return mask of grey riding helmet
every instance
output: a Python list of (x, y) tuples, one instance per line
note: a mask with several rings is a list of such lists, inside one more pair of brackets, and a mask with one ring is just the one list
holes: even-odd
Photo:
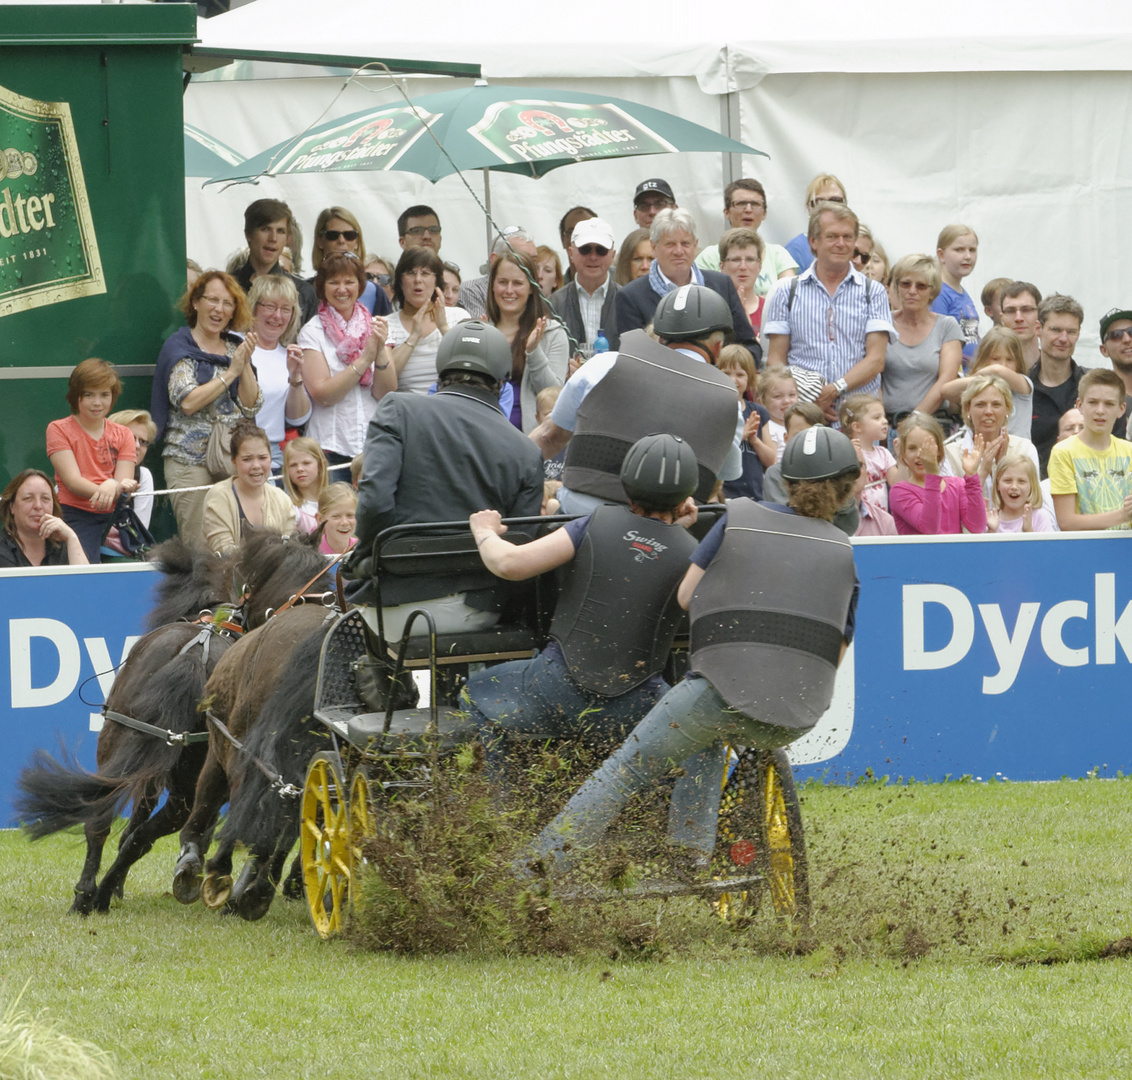
[(438, 348), (436, 363), (438, 377), (450, 370), (458, 370), (479, 372), (501, 384), (510, 376), (512, 369), (512, 358), (510, 346), (500, 331), (480, 321), (467, 321), (454, 326), (444, 336)]
[(795, 435), (787, 442), (780, 467), (782, 479), (789, 481), (822, 481), (850, 475), (859, 475), (860, 464), (850, 439), (840, 432), (824, 426), (815, 426)]
[(695, 491), (699, 482), (699, 469), (695, 453), (687, 442), (671, 434), (661, 433), (648, 435), (635, 442), (623, 459), (620, 478), (624, 490), (629, 499), (648, 510), (666, 510), (676, 507)]
[(733, 331), (733, 319), (729, 305), (719, 294), (704, 286), (686, 285), (671, 291), (661, 298), (654, 313), (653, 328), (657, 335), (671, 341), (688, 341), (700, 339), (715, 331)]

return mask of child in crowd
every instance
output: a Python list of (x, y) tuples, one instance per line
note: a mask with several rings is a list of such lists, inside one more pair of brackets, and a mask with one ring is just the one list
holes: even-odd
[(981, 486), (993, 463), (981, 434), (975, 435), (972, 447), (963, 452), (961, 462), (964, 478), (939, 476), (939, 467), (944, 455), (944, 435), (940, 424), (929, 414), (913, 412), (899, 424), (897, 446), (898, 459), (908, 478), (894, 485), (889, 492), (889, 504), (899, 534), (957, 534), (963, 531), (980, 534), (986, 531), (986, 512)]
[(785, 416), (788, 409), (799, 401), (798, 387), (790, 367), (774, 366), (763, 371), (758, 380), (758, 400), (765, 408), (769, 416), (767, 431), (776, 448), (776, 461), (780, 462), (785, 448), (786, 439)]
[(324, 487), (318, 499), (316, 536), (320, 553), (330, 556), (342, 554), (357, 544), (356, 527), (357, 494), (349, 483), (337, 482)]
[(1080, 433), (1055, 444), (1051, 453), (1048, 471), (1056, 515), (1061, 530), (1128, 529), (1132, 520), (1132, 443), (1111, 435), (1115, 421), (1125, 412), (1125, 388), (1121, 377), (1110, 369), (1092, 368), (1079, 380), (1077, 406), (1084, 418), (1084, 426)]
[(297, 529), (300, 535), (311, 535), (317, 530), (318, 524), (317, 516), (320, 497), (328, 482), (328, 466), (327, 461), (317, 441), (309, 437), (300, 437), (286, 442), (284, 449), (283, 476), (285, 489), (298, 510)]
[(134, 477), (137, 453), (134, 435), (128, 428), (109, 420), (109, 415), (123, 386), (113, 366), (101, 359), (87, 358), (74, 368), (69, 378), (66, 397), (72, 415), (48, 424), (46, 435), (46, 452), (55, 470), (55, 481), (64, 522), (75, 531), (89, 564), (99, 564), (102, 539), (109, 527), (119, 496), (137, 491), (138, 483)]
[[(1084, 427), (1084, 418), (1080, 410), (1074, 407), (1066, 411), (1059, 419), (1056, 443), (1062, 442), (1080, 433)], [(1048, 476), (1040, 481), (1043, 495), (1043, 505), (1050, 507), (1054, 506), (1050, 489), (1050, 481)], [(1060, 532), (1055, 513), (1053, 519), (1054, 528)]]
[(770, 415), (763, 406), (753, 401), (752, 392), (758, 378), (750, 352), (741, 345), (727, 345), (722, 348), (716, 362), (717, 369), (730, 377), (736, 386), (743, 412), (744, 424), (742, 450), (742, 476), (721, 486), (726, 498), (749, 497), (757, 501), (762, 500), (762, 488), (765, 469), (777, 461), (778, 450), (766, 431)]
[(1033, 404), (1033, 385), (1028, 376), (1020, 338), (1011, 328), (996, 326), (980, 341), (967, 375), (947, 382), (942, 389), (945, 398), (953, 403), (960, 401), (964, 389), (979, 375), (998, 375), (1006, 382), (1012, 392), (1012, 409), (1007, 422), (1007, 434), (1030, 439)]
[(937, 257), (940, 264), (942, 280), (941, 292), (930, 307), (938, 314), (951, 315), (958, 321), (964, 336), (963, 356), (965, 368), (973, 361), (979, 341), (979, 314), (973, 299), (963, 286), (962, 280), (972, 272), (977, 262), (978, 237), (969, 226), (955, 223), (944, 228), (939, 235), (937, 242)]
[(1042, 507), (1042, 495), (1037, 469), (1030, 458), (1021, 454), (1011, 454), (999, 464), (993, 492), (993, 503), (987, 507), (987, 531), (992, 533), (1047, 532), (1057, 531), (1052, 515)]
[[(812, 427), (826, 425), (823, 411), (813, 402), (797, 402), (785, 412), (786, 442)], [(763, 501), (789, 506), (789, 492), (781, 475), (781, 463), (775, 463), (765, 471), (763, 486)], [(851, 493), (844, 503), (834, 514), (833, 523), (850, 537), (856, 533), (860, 523), (860, 515), (855, 494)], [(863, 486), (864, 480), (862, 475), (855, 486), (858, 490)]]
[(888, 509), (888, 487), (899, 480), (896, 460), (887, 448), (888, 425), (883, 404), (877, 396), (857, 392), (846, 397), (839, 411), (839, 421), (843, 432), (852, 440), (862, 464), (863, 487), (857, 498), (862, 520), (855, 535), (896, 535), (895, 524)]

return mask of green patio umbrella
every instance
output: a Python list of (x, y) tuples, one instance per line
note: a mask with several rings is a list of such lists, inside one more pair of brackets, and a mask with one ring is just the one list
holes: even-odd
[(243, 156), (219, 140), (193, 125), (184, 123), (184, 134), (185, 177), (210, 177), (221, 171), (240, 165), (244, 160)]
[(366, 170), (398, 170), (416, 173), (434, 182), (458, 170), (491, 169), (538, 177), (552, 169), (578, 162), (628, 156), (695, 151), (768, 155), (697, 124), (653, 108), (603, 95), (510, 86), (494, 86), (480, 82), (470, 87), (422, 96), (413, 103), (362, 111), (326, 123), (283, 142), (238, 165), (215, 174), (208, 183), (249, 181), (256, 177)]

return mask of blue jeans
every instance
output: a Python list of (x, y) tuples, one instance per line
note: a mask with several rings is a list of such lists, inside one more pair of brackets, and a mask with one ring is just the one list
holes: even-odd
[(641, 721), (620, 748), (596, 772), (533, 842), (529, 857), (546, 859), (552, 874), (570, 870), (585, 849), (598, 841), (631, 797), (680, 766), (684, 771), (674, 787), (670, 804), (668, 836), (675, 843), (709, 855), (714, 848), (727, 743), (763, 749), (781, 748), (806, 732), (766, 724), (730, 708), (707, 679), (693, 675), (671, 689)]
[(574, 683), (555, 651), (541, 653), (532, 659), (508, 662), (476, 673), (469, 678), (464, 691), (464, 703), (479, 728), (486, 750), (488, 774), (499, 783), (503, 781), (510, 732), (555, 738), (579, 739), (591, 731), (609, 742), (619, 741), (658, 700), (660, 692), (653, 687), (641, 686), (616, 697), (607, 697), (587, 691)]
[(100, 552), (102, 541), (110, 526), (113, 516), (110, 512), (99, 513), (81, 509), (65, 504), (62, 508), (62, 517), (65, 523), (71, 526), (77, 537), (90, 565), (100, 565)]

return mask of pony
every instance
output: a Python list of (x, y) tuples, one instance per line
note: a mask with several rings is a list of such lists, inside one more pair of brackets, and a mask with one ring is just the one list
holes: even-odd
[[(146, 622), (153, 628), (135, 646), (118, 674), (104, 709), (107, 718), (98, 738), (95, 773), (78, 767), (64, 749), (61, 762), (39, 749), (19, 775), (17, 808), (32, 840), (81, 824), (88, 850), (71, 909), (72, 913), (107, 912), (113, 896), (121, 896), (129, 868), (149, 851), (156, 840), (177, 831), (185, 823), (207, 751), (202, 739), (206, 721), (197, 709), (208, 678), (233, 644), (231, 633), (208, 623), (162, 622), (193, 617), (220, 604), (239, 604), (247, 627), (262, 626), (269, 613), (325, 568), (325, 559), (309, 545), (261, 532), (249, 536), (233, 555), (221, 560), (172, 541), (155, 550), (163, 578), (158, 588), (158, 603)], [(133, 808), (113, 863), (99, 883), (102, 854), (113, 822), (131, 802)], [(165, 739), (115, 720), (113, 714), (132, 718), (169, 735)], [(154, 812), (163, 792), (167, 801)]]

